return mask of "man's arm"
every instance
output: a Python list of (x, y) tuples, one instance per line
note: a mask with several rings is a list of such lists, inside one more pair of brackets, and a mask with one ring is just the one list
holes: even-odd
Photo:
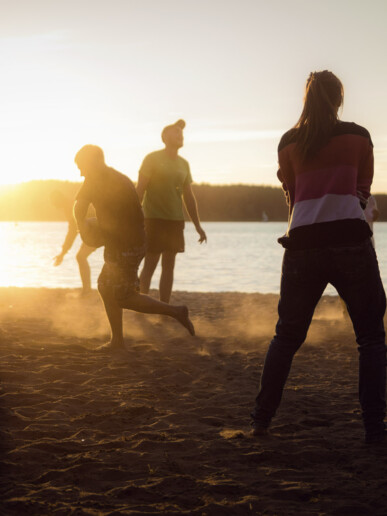
[(140, 203), (142, 203), (145, 192), (149, 182), (149, 178), (144, 175), (140, 173), (138, 179), (138, 181), (136, 187), (137, 194), (140, 201)]
[(183, 188), (183, 197), (185, 206), (190, 217), (195, 226), (196, 230), (199, 235), (199, 243), (206, 242), (207, 240), (206, 234), (202, 228), (200, 224), (196, 200), (191, 187), (191, 184), (187, 183)]
[(75, 220), (72, 215), (68, 223), (68, 230), (63, 244), (61, 253), (54, 257), (54, 266), (59, 266), (62, 262), (65, 255), (71, 248), (78, 233), (77, 229), (77, 225)]
[(80, 199), (79, 199), (75, 201), (75, 203), (73, 209), (74, 216), (79, 230), (81, 228), (85, 221), (87, 215), (88, 209), (90, 202), (86, 200)]

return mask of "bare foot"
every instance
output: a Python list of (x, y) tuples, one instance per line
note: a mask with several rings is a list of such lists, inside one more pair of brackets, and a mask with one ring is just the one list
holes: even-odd
[(190, 319), (189, 320), (189, 315), (187, 306), (183, 305), (185, 306), (177, 307), (176, 306), (177, 313), (175, 317), (174, 318), (184, 326), (193, 337), (195, 334), (195, 330), (193, 325)]
[(96, 348), (96, 351), (103, 352), (126, 351), (126, 348), (123, 340), (121, 341), (116, 341), (112, 340)]

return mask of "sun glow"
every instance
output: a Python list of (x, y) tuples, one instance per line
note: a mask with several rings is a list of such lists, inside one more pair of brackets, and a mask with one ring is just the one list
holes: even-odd
[[(328, 0), (337, 15), (332, 19), (325, 5), (314, 4), (312, 14), (306, 0), (302, 0), (290, 10), (284, 1), (280, 10), (270, 3), (254, 2), (229, 2), (226, 11), (219, 1), (178, 2), (174, 0), (135, 2), (116, 0), (109, 6), (103, 2), (55, 2), (21, 0), (17, 2), (4, 2), (0, 24), (0, 65), (2, 72), (0, 103), (0, 134), (2, 145), (2, 170), (0, 184), (18, 183), (34, 179), (78, 180), (79, 176), (72, 157), (86, 143), (98, 144), (104, 149), (107, 162), (135, 180), (143, 158), (147, 153), (162, 147), (160, 133), (163, 126), (181, 118), (186, 119), (185, 144), (180, 154), (189, 160), (194, 180), (198, 182), (276, 184), (276, 147), (281, 133), (294, 124), (300, 113), (304, 80), (312, 69), (331, 68), (343, 80), (346, 90), (343, 118), (356, 121), (370, 130), (375, 146), (375, 170), (374, 191), (387, 191), (385, 122), (387, 105), (384, 101), (387, 72), (380, 64), (384, 59), (387, 34), (384, 25), (386, 6), (382, 1), (372, 10), (358, 2), (349, 26), (347, 9)], [(357, 33), (366, 31), (372, 26), (372, 37), (359, 40)], [(333, 36), (323, 46), (318, 42), (325, 36), (328, 25)], [(309, 33), (310, 22), (313, 15), (313, 31)], [(273, 39), (272, 26), (278, 27)], [(367, 95), (370, 83), (373, 95)], [(305, 48), (305, 37), (311, 42)], [(343, 39), (349, 43), (343, 47)]]

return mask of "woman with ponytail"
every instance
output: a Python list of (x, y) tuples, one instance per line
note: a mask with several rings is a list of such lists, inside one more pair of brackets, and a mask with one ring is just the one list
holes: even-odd
[(278, 309), (279, 316), (275, 334), (266, 357), (252, 422), (254, 435), (266, 434), (279, 405), (294, 355), (305, 340), (315, 308), (328, 283), (332, 284), (346, 304), (354, 329), (359, 352), (359, 393), (366, 443), (383, 442), (385, 435), (384, 418), (385, 414), (386, 362), (385, 334), (383, 321), (386, 305), (386, 299), (375, 252), (371, 242), (372, 233), (365, 219), (364, 213), (373, 177), (373, 146), (368, 130), (354, 123), (345, 122), (338, 120), (338, 111), (343, 102), (343, 85), (331, 71), (312, 72), (307, 80), (303, 109), (297, 124), (282, 136), (278, 148), (279, 170), (277, 174), (282, 184), (289, 206), (289, 223), (287, 233), (278, 240), (285, 249), (282, 270), (280, 299)]

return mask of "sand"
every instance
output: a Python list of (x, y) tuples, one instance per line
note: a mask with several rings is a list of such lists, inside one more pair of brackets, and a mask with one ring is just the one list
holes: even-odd
[(269, 438), (252, 438), (249, 434), (249, 414), (252, 409), (265, 353), (276, 322), (277, 295), (225, 293), (174, 293), (173, 302), (188, 303), (198, 335), (192, 338), (174, 320), (125, 312), (127, 352), (118, 354), (99, 353), (94, 350), (108, 338), (108, 325), (97, 292), (81, 300), (76, 290), (1, 288), (0, 293), (0, 436), (1, 456), (0, 515), (117, 515), (121, 514), (276, 515), (387, 515), (386, 452), (384, 446), (365, 446), (357, 396), (357, 350), (350, 323), (343, 317), (338, 297), (325, 297), (320, 303), (307, 340), (295, 358), (283, 401)]

